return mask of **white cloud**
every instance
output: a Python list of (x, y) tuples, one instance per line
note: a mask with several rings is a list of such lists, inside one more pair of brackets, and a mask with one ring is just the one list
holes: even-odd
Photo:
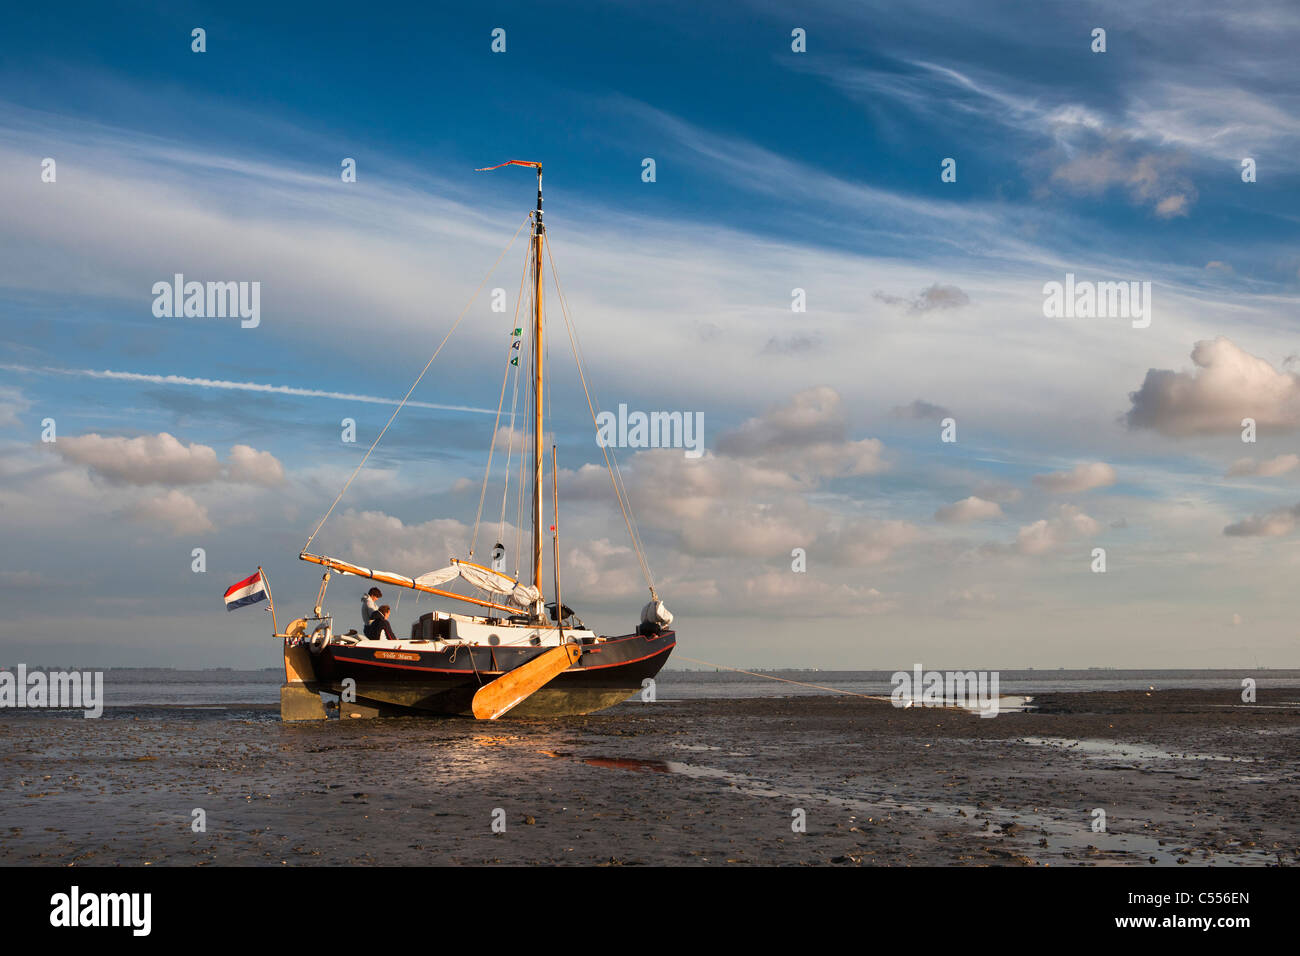
[(190, 534), (214, 530), (208, 515), (207, 509), (186, 494), (174, 488), (162, 495), (143, 499), (127, 506), (126, 515), (134, 520), (164, 525), (175, 535)]
[(167, 432), (131, 438), (90, 434), (60, 438), (51, 445), (65, 461), (86, 466), (93, 474), (113, 484), (136, 485), (198, 485), (225, 479), (232, 482), (271, 486), (284, 483), (284, 467), (271, 453), (240, 444), (234, 446), (223, 468), (214, 449), (204, 444), (183, 442)]
[(54, 450), (67, 461), (85, 465), (94, 473), (113, 483), (134, 484), (162, 484), (177, 485), (206, 483), (218, 477), (220, 470), (217, 454), (211, 447), (195, 443), (183, 443), (169, 433), (128, 438), (117, 436), (107, 437), (95, 433), (59, 438), (53, 445)]
[(1262, 477), (1273, 477), (1292, 471), (1300, 462), (1300, 456), (1293, 454), (1283, 454), (1270, 459), (1257, 460), (1247, 457), (1237, 459), (1226, 472), (1225, 477), (1251, 476)]
[(1001, 517), (1003, 513), (999, 504), (973, 495), (954, 503), (940, 508), (935, 513), (935, 520), (945, 523), (967, 523), (973, 521)]
[(771, 408), (761, 416), (746, 421), (738, 430), (719, 436), (716, 444), (720, 454), (742, 459), (751, 459), (804, 476), (821, 477), (876, 474), (888, 468), (882, 458), (883, 444), (877, 439), (849, 440), (841, 396), (830, 386), (819, 386), (798, 392), (787, 403)]
[(1113, 485), (1116, 481), (1116, 471), (1111, 465), (1101, 462), (1079, 464), (1069, 471), (1057, 472), (1035, 475), (1032, 480), (1035, 485), (1050, 493), (1056, 494), (1075, 493)]
[(1250, 354), (1224, 336), (1196, 342), (1190, 357), (1197, 369), (1186, 373), (1150, 368), (1140, 389), (1130, 395), (1132, 406), (1126, 417), (1130, 429), (1148, 428), (1176, 437), (1239, 431), (1245, 418), (1253, 418), (1260, 428), (1274, 428), (1289, 431), (1300, 425), (1300, 376), (1277, 369), (1265, 359)]
[(257, 450), (247, 445), (238, 444), (233, 447), (226, 463), (226, 476), (230, 481), (269, 486), (282, 484), (285, 479), (284, 467), (270, 452)]
[[(320, 542), (313, 550), (322, 549), (331, 556), (402, 575), (413, 577), (445, 566), (451, 557), (466, 558), (471, 534), (469, 526), (455, 519), (435, 519), (418, 524), (406, 524), (400, 518), (377, 511), (349, 509), (340, 515), (336, 515), (321, 533)], [(481, 538), (479, 546), (482, 552), (490, 551), (493, 542)], [(509, 527), (507, 537), (509, 543), (514, 541), (514, 529)]]
[(1270, 537), (1289, 535), (1296, 527), (1297, 517), (1300, 517), (1300, 503), (1294, 506), (1279, 508), (1262, 515), (1254, 515), (1224, 527), (1224, 535), (1236, 537), (1249, 537), (1253, 536)]
[(1094, 536), (1101, 531), (1099, 523), (1074, 506), (1063, 504), (1054, 517), (1037, 521), (1020, 529), (1015, 544), (1016, 549), (1023, 555), (1040, 555), (1059, 550), (1072, 540)]

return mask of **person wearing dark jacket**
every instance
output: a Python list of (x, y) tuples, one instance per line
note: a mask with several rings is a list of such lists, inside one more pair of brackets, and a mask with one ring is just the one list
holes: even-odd
[(389, 605), (382, 605), (372, 615), (364, 630), (365, 638), (372, 640), (378, 640), (384, 638), (391, 640), (397, 640), (388, 622), (391, 609)]

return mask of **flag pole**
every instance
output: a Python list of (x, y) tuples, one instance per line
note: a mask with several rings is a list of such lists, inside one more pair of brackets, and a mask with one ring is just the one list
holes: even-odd
[(271, 589), (269, 583), (262, 566), (258, 565), (258, 572), (260, 576), (267, 593), (269, 609), (273, 619), (273, 636), (279, 636), (279, 632)]

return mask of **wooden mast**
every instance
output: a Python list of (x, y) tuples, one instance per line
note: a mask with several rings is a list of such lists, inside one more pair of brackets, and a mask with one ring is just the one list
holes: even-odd
[[(543, 245), (545, 232), (542, 203), (542, 167), (540, 162), (537, 166), (538, 193), (534, 224), (534, 332), (533, 341), (534, 363), (534, 440), (533, 537), (533, 584), (541, 593), (542, 553), (542, 512), (544, 436), (543, 404), (544, 400), (543, 365)], [(540, 606), (533, 610), (541, 618)]]

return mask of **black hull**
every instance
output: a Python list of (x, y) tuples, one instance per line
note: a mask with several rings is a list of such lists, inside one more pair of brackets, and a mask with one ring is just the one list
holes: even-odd
[[(330, 645), (311, 657), (318, 689), (339, 694), (344, 679), (354, 679), (357, 703), (376, 708), (382, 713), (415, 713), (472, 716), (471, 701), (478, 688), (545, 651), (544, 647), (461, 645), (438, 651), (423, 651), (412, 641), (400, 652), (383, 650), (363, 641), (355, 645)], [(666, 631), (659, 634), (625, 636), (585, 645), (579, 661), (510, 711), (509, 717), (551, 717), (587, 714), (613, 706), (643, 688), (643, 680), (657, 676), (676, 644), (675, 631)]]

